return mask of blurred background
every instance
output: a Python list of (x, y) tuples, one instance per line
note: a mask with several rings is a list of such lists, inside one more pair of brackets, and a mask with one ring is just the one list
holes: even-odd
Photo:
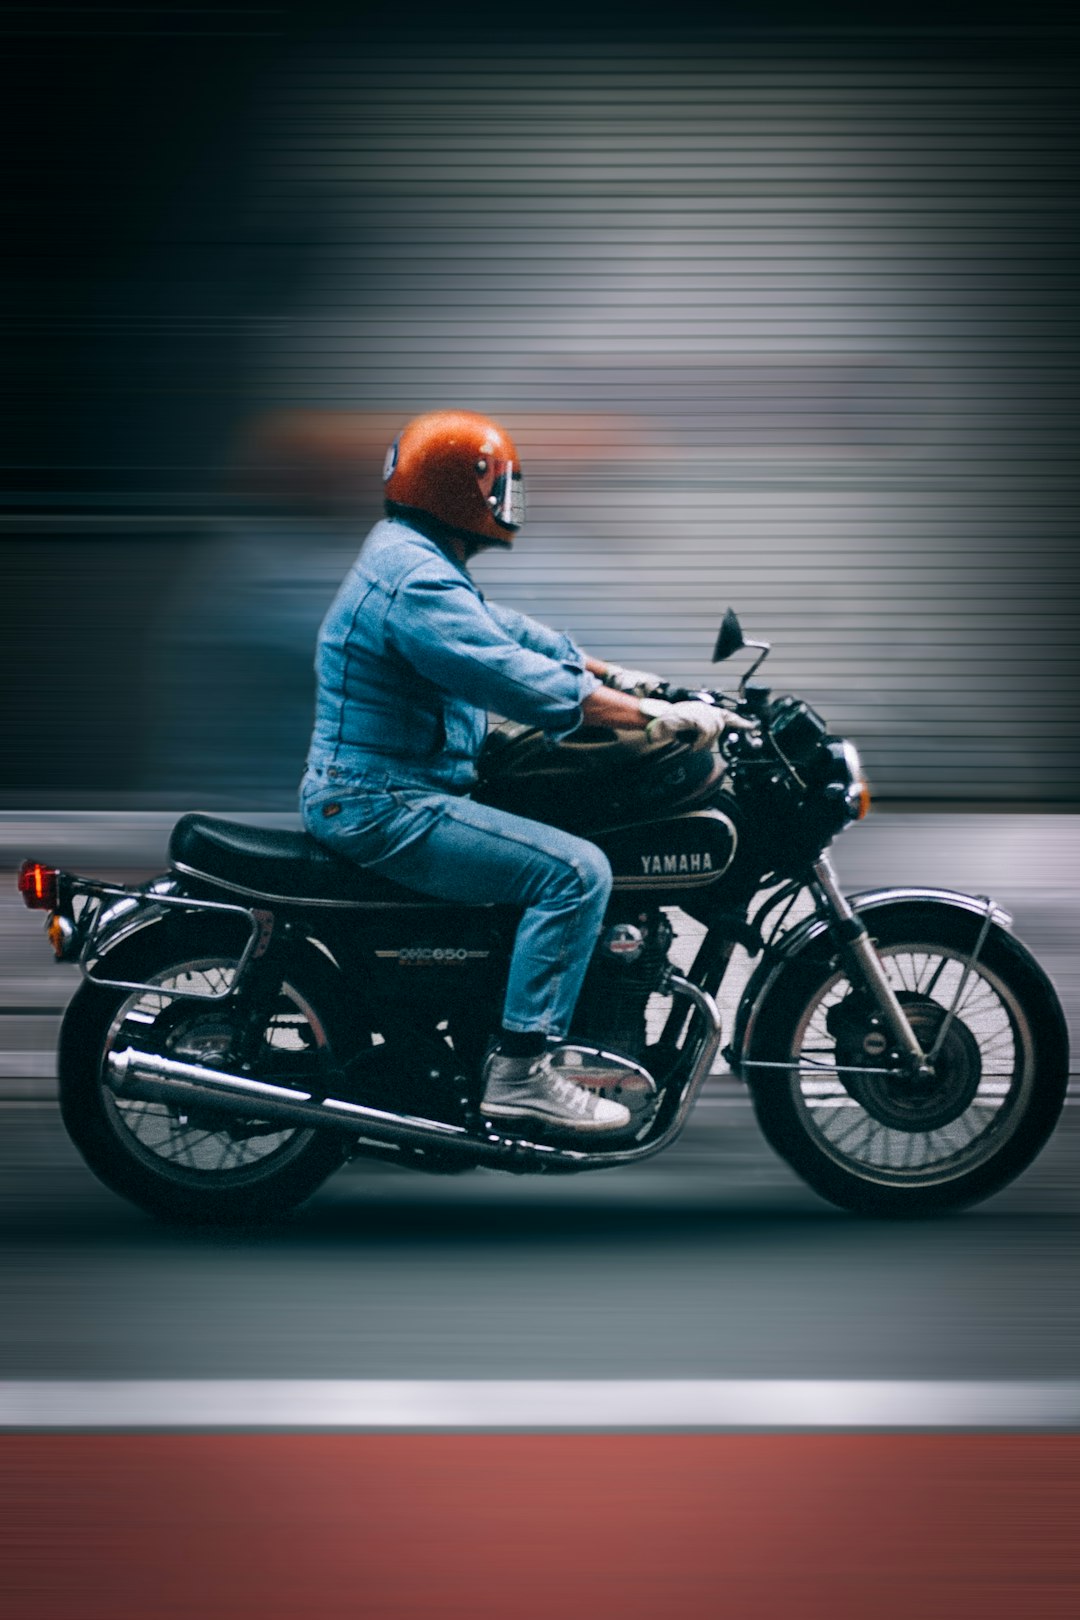
[(324, 5), (5, 9), (10, 88), (2, 323), (0, 555), (0, 809), (292, 809), (311, 722), (313, 643), (320, 618), (379, 505), (384, 446), (412, 413), (453, 403), (503, 418), (523, 449), (529, 523), (512, 556), (480, 558), (476, 577), (491, 594), (573, 633), (588, 650), (694, 682), (703, 680), (724, 606), (773, 643), (772, 683), (804, 695), (861, 745), (880, 803), (1062, 809), (1080, 800), (1077, 200), (1080, 32), (983, 10), (975, 23), (938, 6), (888, 21), (859, 9), (773, 7), (626, 11), (618, 27), (588, 6), (500, 15)]
[[(1079, 458), (1080, 30), (1040, 5), (726, 3), (560, 0), (483, 8), (437, 3), (39, 4), (0, 7), (4, 211), (0, 296), (0, 869), (31, 855), (130, 880), (160, 869), (172, 816), (198, 806), (280, 821), (293, 810), (310, 728), (317, 624), (380, 505), (384, 447), (414, 412), (463, 404), (503, 418), (523, 450), (530, 520), (512, 555), (477, 559), (482, 588), (625, 663), (702, 682), (725, 605), (774, 646), (768, 679), (807, 698), (860, 746), (882, 810), (836, 849), (845, 889), (914, 881), (996, 895), (1053, 978), (1080, 1036), (1080, 463)], [(0, 903), (0, 1379), (565, 1379), (1075, 1380), (1080, 1329), (1076, 1079), (1057, 1134), (1025, 1177), (969, 1219), (885, 1226), (828, 1210), (763, 1143), (743, 1091), (719, 1072), (671, 1153), (610, 1178), (426, 1177), (357, 1160), (284, 1227), (225, 1237), (156, 1227), (97, 1184), (65, 1138), (55, 1103), (56, 1029), (78, 973), (55, 965), (7, 873)], [(725, 1589), (735, 1613), (979, 1613), (1075, 1614), (1075, 1460), (1033, 1481), (1018, 1461), (930, 1464), (945, 1496), (878, 1483), (835, 1452), (805, 1489), (788, 1450), (671, 1469), (694, 1486), (691, 1506), (632, 1448), (617, 1453), (632, 1513), (581, 1470), (557, 1492), (549, 1519), (520, 1513), (522, 1479), (492, 1473), (501, 1521), (457, 1468), (358, 1463), (324, 1522), (327, 1437), (313, 1437), (309, 1464), (251, 1482), (231, 1436), (205, 1464), (146, 1435), (128, 1513), (114, 1436), (91, 1437), (81, 1459), (8, 1436), (0, 1466), (28, 1614), (158, 1614), (188, 1577), (265, 1617), (317, 1610), (355, 1608), (372, 1554), (436, 1580), (443, 1613), (462, 1549), (485, 1590), (466, 1613), (539, 1612), (569, 1524), (589, 1566), (559, 1612), (603, 1611), (596, 1550), (625, 1547), (623, 1611), (713, 1615)], [(526, 1527), (514, 1599), (494, 1576), (507, 1514)], [(755, 1550), (753, 1589), (717, 1578), (734, 1544)], [(242, 1546), (242, 1588), (220, 1585), (225, 1546)], [(261, 1545), (234, 1534), (248, 1502), (260, 1511)], [(700, 1579), (686, 1549), (708, 1548)]]

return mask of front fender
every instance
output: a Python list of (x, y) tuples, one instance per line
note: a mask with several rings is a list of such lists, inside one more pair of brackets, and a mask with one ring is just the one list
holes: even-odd
[[(738, 1008), (733, 1036), (725, 1055), (734, 1074), (741, 1078), (742, 1059), (754, 1040), (756, 1030), (782, 977), (791, 970), (794, 963), (816, 953), (826, 959), (836, 952), (826, 921), (815, 913), (785, 933), (775, 946), (768, 947), (747, 983)], [(955, 914), (971, 916), (975, 926), (972, 937), (973, 946), (979, 929), (989, 913), (992, 924), (1011, 930), (1012, 917), (988, 898), (941, 889), (921, 887), (894, 887), (860, 892), (847, 898), (873, 936), (875, 918), (909, 904), (942, 906)]]

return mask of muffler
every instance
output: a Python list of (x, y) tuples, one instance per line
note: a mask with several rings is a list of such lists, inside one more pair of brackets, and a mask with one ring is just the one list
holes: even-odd
[(463, 1156), (505, 1164), (507, 1158), (534, 1154), (546, 1158), (564, 1157), (574, 1162), (588, 1156), (575, 1151), (493, 1135), (490, 1139), (476, 1135), (455, 1124), (389, 1112), (341, 1099), (317, 1096), (309, 1092), (182, 1061), (130, 1047), (107, 1056), (108, 1081), (118, 1097), (161, 1103), (174, 1108), (207, 1109), (290, 1125), (339, 1130), (382, 1144), (462, 1152)]
[(288, 1125), (340, 1130), (378, 1145), (457, 1152), (465, 1158), (524, 1171), (568, 1171), (638, 1162), (662, 1150), (680, 1133), (716, 1057), (721, 1037), (720, 1017), (711, 995), (674, 973), (667, 980), (671, 992), (688, 997), (701, 1015), (701, 1030), (692, 1067), (669, 1122), (658, 1134), (627, 1144), (625, 1138), (592, 1148), (560, 1146), (501, 1134), (488, 1124), (482, 1134), (451, 1123), (396, 1113), (179, 1060), (131, 1047), (107, 1055), (108, 1082), (118, 1097), (157, 1102), (178, 1109), (205, 1109)]

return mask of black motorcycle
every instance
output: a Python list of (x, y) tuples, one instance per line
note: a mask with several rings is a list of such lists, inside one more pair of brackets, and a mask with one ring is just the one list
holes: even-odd
[[(28, 906), (48, 911), (47, 933), (58, 959), (79, 962), (84, 977), (61, 1026), (59, 1076), (63, 1121), (86, 1162), (111, 1189), (167, 1218), (214, 1222), (268, 1220), (308, 1197), (346, 1158), (369, 1155), (444, 1174), (483, 1165), (518, 1172), (576, 1172), (639, 1163), (676, 1139), (716, 1061), (722, 1037), (715, 998), (737, 945), (756, 958), (723, 1057), (748, 1088), (767, 1141), (824, 1197), (857, 1212), (916, 1216), (969, 1204), (997, 1192), (1029, 1164), (1053, 1131), (1069, 1076), (1066, 1026), (1054, 988), (992, 900), (928, 888), (890, 888), (844, 898), (825, 852), (836, 833), (866, 813), (869, 798), (857, 752), (804, 703), (751, 680), (769, 646), (747, 641), (730, 609), (717, 638), (714, 661), (751, 647), (759, 654), (733, 696), (668, 691), (733, 708), (757, 722), (753, 730), (727, 734), (718, 752), (586, 728), (555, 749), (531, 728), (502, 726), (485, 746), (477, 798), (592, 838), (610, 857), (614, 894), (559, 1063), (572, 1078), (584, 1059), (632, 1116), (623, 1133), (588, 1145), (534, 1128), (503, 1131), (479, 1115), (480, 1068), (499, 1019), (518, 912), (504, 906), (450, 907), (334, 857), (301, 832), (278, 832), (189, 813), (173, 829), (169, 873), (130, 889), (26, 861), (18, 884)], [(671, 961), (678, 927), (698, 939), (691, 964), (679, 972)]]

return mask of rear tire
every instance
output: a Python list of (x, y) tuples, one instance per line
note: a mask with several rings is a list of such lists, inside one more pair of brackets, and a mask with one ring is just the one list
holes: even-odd
[[(801, 1058), (803, 1073), (746, 1069), (758, 1120), (771, 1145), (817, 1193), (841, 1207), (865, 1214), (913, 1218), (961, 1208), (993, 1196), (1023, 1171), (1043, 1147), (1058, 1121), (1068, 1083), (1068, 1044), (1064, 1017), (1053, 986), (1026, 948), (995, 924), (959, 997), (957, 1016), (944, 1037), (935, 1083), (921, 1089), (902, 1079), (838, 1073), (827, 1064), (880, 1066), (881, 1033), (820, 941), (785, 967), (756, 1020), (757, 1036), (745, 1058), (782, 1063)], [(979, 919), (956, 908), (922, 902), (899, 902), (865, 918), (892, 983), (926, 1049), (943, 1025), (980, 927)]]
[[(140, 1044), (189, 1061), (213, 1063), (229, 1040), (228, 1004), (192, 1001), (168, 994), (170, 987), (221, 988), (235, 969), (242, 947), (227, 923), (186, 919), (153, 923), (107, 956), (100, 969), (111, 977), (162, 986), (154, 991), (113, 990), (84, 982), (70, 1003), (62, 1026), (59, 1055), (60, 1104), (65, 1128), (90, 1168), (107, 1187), (152, 1214), (169, 1220), (201, 1224), (255, 1224), (279, 1218), (312, 1194), (343, 1161), (342, 1136), (301, 1127), (263, 1125), (216, 1111), (199, 1118), (163, 1104), (141, 1102), (116, 1094), (105, 1077), (105, 1057), (137, 1037)], [(332, 970), (319, 953), (304, 945), (289, 957), (276, 1005), (263, 1037), (268, 1062), (288, 1060), (288, 1052), (344, 1050), (347, 1038), (333, 1011), (341, 996)]]

